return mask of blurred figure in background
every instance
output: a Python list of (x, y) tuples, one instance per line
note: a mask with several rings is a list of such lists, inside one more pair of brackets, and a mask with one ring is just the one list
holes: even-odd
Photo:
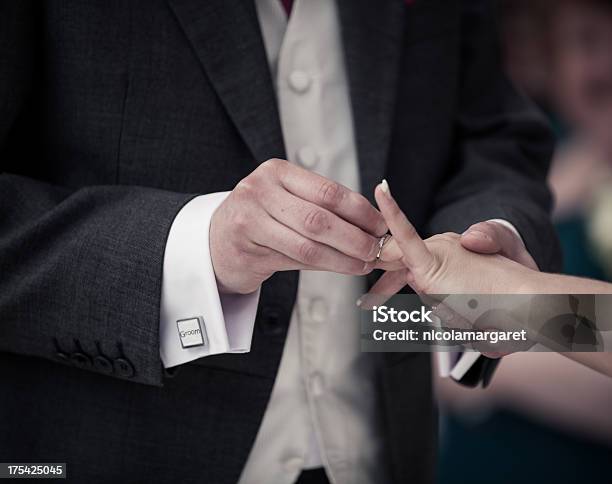
[(533, 100), (545, 109), (548, 101), (548, 91), (550, 72), (547, 66), (548, 52), (547, 30), (546, 26), (548, 15), (548, 3), (541, 0), (507, 0), (500, 3), (500, 37), (505, 56), (506, 71), (510, 78)]
[(607, 241), (604, 232), (612, 232), (612, 225), (602, 228), (602, 212), (612, 191), (612, 72), (612, 0), (558, 0), (550, 10), (550, 91), (552, 95), (552, 104), (569, 129), (568, 136), (561, 140), (550, 177), (550, 182), (556, 197), (556, 219), (564, 250), (566, 272), (602, 279), (610, 275), (610, 261), (606, 255)]
[[(549, 115), (559, 139), (558, 147), (549, 181), (556, 197), (556, 224), (564, 253), (565, 273), (612, 281), (612, 0), (505, 0), (502, 8), (501, 35), (506, 53), (507, 70), (513, 81)], [(554, 353), (521, 353), (505, 357), (491, 386), (485, 390), (462, 389), (438, 378), (438, 402), (447, 416), (443, 419), (439, 480), (441, 484), (468, 483), (602, 482), (612, 480), (608, 462), (612, 457), (612, 380)], [(479, 464), (466, 467), (465, 461)]]

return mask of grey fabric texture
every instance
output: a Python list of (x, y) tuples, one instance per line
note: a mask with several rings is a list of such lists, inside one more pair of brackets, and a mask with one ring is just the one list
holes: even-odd
[[(285, 156), (274, 92), (253, 2), (242, 0), (13, 1), (0, 3), (0, 384), (0, 461), (67, 462), (69, 482), (235, 483), (252, 445), (274, 383), (297, 290), (298, 272), (278, 273), (263, 285), (251, 353), (204, 358), (173, 371), (164, 371), (159, 357), (159, 312), (163, 253), (169, 228), (181, 207), (197, 194), (228, 190), (268, 158)], [(509, 85), (500, 68), (490, 1), (338, 0), (354, 118), (363, 193), (372, 198), (373, 186), (385, 176), (402, 207), (423, 235), (447, 230), (460, 231), (476, 221), (502, 217), (515, 224), (542, 269), (557, 269), (560, 255), (549, 220), (550, 196), (544, 182), (551, 153), (551, 135), (537, 111)], [(379, 379), (386, 442), (395, 482), (434, 482), (436, 427), (428, 354), (371, 355), (385, 360)]]

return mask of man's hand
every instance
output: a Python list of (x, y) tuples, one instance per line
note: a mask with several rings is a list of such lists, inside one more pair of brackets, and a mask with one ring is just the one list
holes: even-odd
[(294, 270), (321, 270), (356, 275), (366, 274), (374, 268), (379, 238), (388, 231), (383, 217), (363, 196), (335, 182), (279, 159), (271, 159), (261, 165), (238, 184), (212, 217), (210, 231), (210, 252), (220, 292), (245, 294), (255, 291), (263, 282), (277, 271)]
[(475, 224), (468, 228), (461, 236), (461, 243), (463, 247), (473, 252), (484, 254), (499, 254), (527, 267), (534, 270), (539, 270), (537, 264), (527, 251), (524, 245), (517, 235), (509, 228), (495, 221), (487, 221)]

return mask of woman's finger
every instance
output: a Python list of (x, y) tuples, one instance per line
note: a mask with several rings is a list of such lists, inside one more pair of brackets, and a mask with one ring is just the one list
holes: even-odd
[(375, 194), (375, 198), (395, 241), (401, 250), (403, 255), (402, 259), (405, 265), (414, 272), (424, 268), (429, 268), (433, 262), (433, 256), (410, 222), (408, 220), (393, 198), (386, 180), (384, 180), (376, 187)]
[(384, 246), (380, 258), (380, 262), (392, 262), (401, 261), (403, 254), (399, 246), (392, 236), (391, 236)]
[(395, 271), (385, 272), (372, 287), (367, 294), (363, 296), (357, 301), (357, 305), (363, 309), (370, 309), (375, 306), (381, 305), (398, 292), (407, 284), (407, 279), (409, 271), (406, 269)]

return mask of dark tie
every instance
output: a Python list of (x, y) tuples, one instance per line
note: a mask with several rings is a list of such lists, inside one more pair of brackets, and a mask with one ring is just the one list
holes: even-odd
[(293, 2), (293, 0), (280, 0), (283, 7), (288, 17), (290, 15)]

